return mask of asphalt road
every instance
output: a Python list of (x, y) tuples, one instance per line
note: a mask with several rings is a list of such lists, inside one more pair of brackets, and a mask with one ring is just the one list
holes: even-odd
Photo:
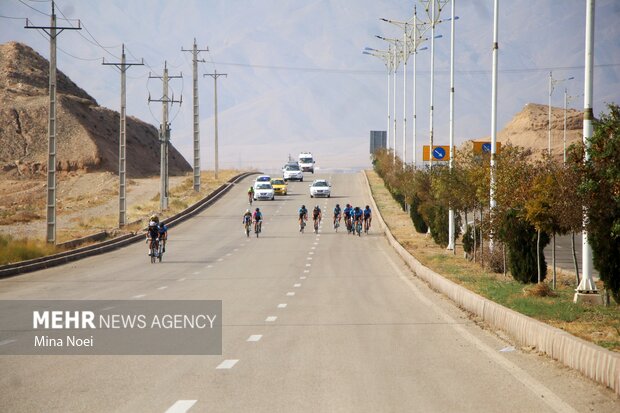
[(620, 412), (620, 403), (612, 392), (541, 356), (518, 349), (494, 333), (482, 329), (462, 311), (414, 277), (375, 227), (368, 236), (356, 237), (334, 232), (326, 219), (319, 234), (297, 232), (296, 211), (303, 202), (308, 208), (317, 203), (328, 212), (336, 202), (363, 205), (370, 199), (359, 174), (323, 175), (334, 183), (332, 199), (310, 200), (307, 183), (289, 183), (291, 195), (256, 203), (264, 212), (265, 224), (260, 238), (246, 238), (241, 224), (250, 179), (243, 182), (205, 212), (171, 230), (167, 254), (162, 264), (150, 264), (143, 243), (59, 267), (0, 281), (0, 299), (114, 299), (137, 300), (204, 299), (223, 300), (223, 354), (219, 356), (0, 356), (0, 412), (468, 412)]

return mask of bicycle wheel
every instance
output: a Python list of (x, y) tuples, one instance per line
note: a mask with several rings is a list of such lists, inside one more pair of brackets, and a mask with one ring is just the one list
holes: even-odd
[(247, 223), (245, 226), (246, 233), (246, 237), (249, 237), (250, 233), (250, 227)]
[(157, 258), (156, 255), (156, 251), (155, 245), (152, 245), (150, 251), (150, 255), (151, 263), (155, 263)]
[(158, 247), (158, 257), (157, 257), (159, 262), (161, 262), (163, 257), (163, 243), (160, 243)]

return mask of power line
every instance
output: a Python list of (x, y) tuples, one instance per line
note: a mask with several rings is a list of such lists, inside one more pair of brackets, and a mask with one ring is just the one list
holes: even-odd
[(21, 0), (17, 0), (21, 3), (31, 9), (43, 15), (50, 17), (50, 15), (37, 9), (34, 7), (33, 7)]
[(24, 18), (20, 17), (16, 17), (0, 15), (0, 18), (10, 19), (19, 20), (26, 20), (25, 16)]

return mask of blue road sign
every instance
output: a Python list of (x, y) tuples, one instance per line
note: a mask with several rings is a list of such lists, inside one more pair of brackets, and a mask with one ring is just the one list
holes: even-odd
[(442, 159), (446, 156), (446, 152), (444, 148), (440, 147), (435, 147), (433, 150), (433, 157), (438, 160), (444, 160)]
[(483, 143), (482, 146), (482, 151), (483, 153), (487, 153), (491, 152), (491, 143)]

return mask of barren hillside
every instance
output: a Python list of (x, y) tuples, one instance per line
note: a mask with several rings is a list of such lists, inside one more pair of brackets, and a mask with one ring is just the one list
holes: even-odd
[[(0, 45), (0, 164), (1, 172), (9, 176), (37, 176), (47, 170), (48, 80), (49, 62), (28, 46), (14, 41)], [(57, 77), (57, 166), (59, 171), (103, 171), (118, 172), (118, 153), (119, 113), (99, 106), (94, 99), (58, 70)], [(159, 174), (160, 150), (157, 128), (134, 117), (127, 117), (127, 172), (129, 177), (141, 177)], [(169, 170), (172, 175), (178, 175), (192, 170), (189, 164), (172, 145), (169, 151)]]
[[(498, 141), (504, 143), (509, 142), (516, 146), (531, 148), (534, 155), (538, 155), (548, 150), (548, 127), (549, 121), (547, 105), (528, 103), (498, 134)], [(551, 150), (554, 157), (561, 159), (563, 151), (564, 121), (564, 108), (552, 107), (551, 114)], [(566, 142), (567, 149), (570, 144), (581, 141), (583, 132), (582, 112), (574, 109), (567, 109)], [(490, 138), (479, 139), (487, 142)]]

